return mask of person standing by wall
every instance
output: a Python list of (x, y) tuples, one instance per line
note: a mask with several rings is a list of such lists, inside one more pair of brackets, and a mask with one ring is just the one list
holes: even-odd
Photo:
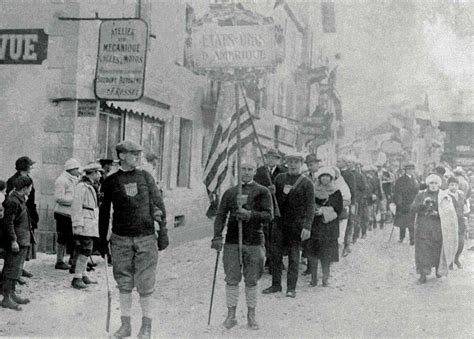
[(5, 206), (4, 217), (2, 221), (5, 232), (4, 246), (5, 250), (5, 256), (2, 281), (4, 297), (1, 304), (2, 307), (17, 310), (22, 310), (19, 305), (30, 303), (29, 299), (19, 297), (15, 291), (16, 284), (21, 275), (21, 271), (29, 249), (30, 245), (35, 243), (34, 235), (28, 209), (26, 205), (27, 198), (31, 191), (33, 183), (30, 176), (17, 176), (13, 183), (14, 188), (10, 193), (5, 202)]
[[(22, 156), (16, 160), (15, 164), (15, 168), (17, 172), (11, 177), (7, 181), (7, 196), (14, 188), (14, 183), (15, 179), (22, 175), (25, 175), (31, 177), (31, 172), (34, 168), (35, 162), (27, 156)], [(26, 203), (29, 212), (32, 225), (33, 233), (38, 228), (39, 216), (36, 205), (35, 200), (35, 194), (34, 183), (30, 193), (28, 196)], [(36, 249), (34, 244), (29, 247), (29, 248), (26, 260), (32, 259), (36, 259)], [(23, 268), (22, 269), (22, 277), (32, 278), (33, 274)]]
[[(74, 249), (75, 245), (72, 231), (71, 212), (71, 207), (74, 199), (75, 189), (80, 173), (80, 164), (76, 159), (72, 158), (65, 162), (64, 170), (56, 180), (54, 194), (56, 203), (54, 211), (54, 217), (56, 221), (57, 241), (57, 255), (55, 269), (65, 270), (74, 269), (74, 264), (73, 260), (74, 256)], [(70, 255), (70, 259), (71, 267), (64, 262), (64, 256), (67, 251)]]
[[(226, 300), (229, 314), (223, 324), (228, 330), (238, 324), (235, 317), (239, 294), (239, 285), (243, 274), (245, 283), (245, 292), (248, 311), (247, 318), (250, 329), (259, 329), (256, 319), (255, 310), (257, 303), (257, 284), (263, 272), (264, 262), (264, 242), (263, 225), (270, 223), (273, 218), (272, 198), (268, 189), (253, 180), (256, 166), (250, 162), (243, 162), (241, 166), (242, 186), (242, 196), (238, 197), (238, 187), (234, 186), (225, 192), (219, 206), (214, 224), (214, 236), (211, 247), (220, 251), (223, 245), (222, 233), (228, 219), (227, 226), (228, 230), (226, 236), (223, 258), (226, 286)], [(242, 266), (240, 264), (238, 220), (242, 221)], [(242, 199), (243, 204), (241, 208), (238, 208), (238, 199)]]
[(88, 257), (92, 254), (94, 238), (99, 238), (98, 221), (98, 197), (94, 186), (99, 180), (101, 176), (100, 172), (101, 168), (99, 164), (91, 163), (83, 168), (84, 175), (76, 186), (74, 198), (71, 209), (72, 230), (74, 235), (75, 245), (76, 264), (74, 277), (71, 283), (72, 287), (78, 289), (84, 289), (90, 284), (96, 284), (97, 282), (90, 279), (86, 274), (87, 263)]
[[(140, 330), (138, 334), (138, 338), (151, 338), (153, 292), (155, 288), (156, 270), (158, 259), (158, 250), (164, 250), (168, 245), (165, 207), (152, 176), (147, 172), (137, 168), (142, 147), (131, 141), (126, 140), (117, 144), (116, 150), (120, 163), (119, 170), (105, 178), (101, 188), (103, 195), (103, 201), (99, 210), (99, 223), (100, 249), (101, 255), (105, 257), (108, 246), (107, 238), (109, 227), (111, 206), (113, 207), (112, 232), (110, 239), (111, 254), (113, 261), (113, 272), (120, 294), (121, 327), (115, 332), (114, 337), (127, 337), (131, 335), (131, 318), (132, 292), (135, 286), (138, 292), (142, 314), (142, 321)], [(158, 221), (160, 227), (157, 238), (154, 221)]]
[(301, 241), (309, 239), (311, 226), (313, 220), (314, 210), (314, 194), (313, 183), (305, 176), (301, 173), (301, 169), (304, 159), (302, 155), (294, 153), (286, 156), (288, 168), (288, 172), (278, 175), (275, 180), (276, 196), (280, 209), (281, 216), (272, 234), (272, 261), (273, 265), (272, 274), (272, 286), (262, 291), (265, 294), (280, 292), (282, 289), (281, 283), (282, 259), (285, 249), (288, 249), (288, 263), (287, 286), (286, 296), (295, 298), (299, 270)]

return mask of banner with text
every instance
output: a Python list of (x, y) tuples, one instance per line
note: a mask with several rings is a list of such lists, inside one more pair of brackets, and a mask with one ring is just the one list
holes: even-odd
[(0, 29), (0, 64), (40, 64), (47, 58), (48, 40), (48, 36), (43, 29)]
[(140, 19), (116, 19), (103, 21), (100, 26), (98, 54), (97, 61), (95, 84), (94, 88), (96, 97), (103, 100), (130, 101), (138, 100), (143, 96), (144, 90), (148, 30), (147, 23)]
[(195, 67), (199, 69), (218, 68), (247, 67), (275, 67), (277, 62), (276, 44), (275, 35), (275, 26), (271, 25), (226, 26), (208, 25), (202, 25), (204, 26), (194, 27), (192, 33), (192, 45)]

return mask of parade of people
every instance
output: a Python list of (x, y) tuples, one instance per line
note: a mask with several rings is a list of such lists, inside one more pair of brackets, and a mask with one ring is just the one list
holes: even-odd
[(473, 336), (474, 288), (474, 137), (472, 42), (472, 1), (197, 0), (177, 1), (133, 0), (68, 1), (0, 0), (0, 337), (181, 338), (395, 338), (468, 338)]

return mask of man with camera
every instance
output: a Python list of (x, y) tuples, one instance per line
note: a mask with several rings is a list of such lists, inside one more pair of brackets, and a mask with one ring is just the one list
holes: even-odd
[[(107, 252), (107, 237), (109, 229), (110, 211), (112, 204), (114, 211), (110, 241), (113, 264), (113, 274), (120, 292), (121, 327), (113, 336), (118, 337), (126, 337), (131, 335), (131, 320), (132, 290), (136, 287), (140, 297), (140, 303), (142, 311), (142, 322), (138, 338), (150, 338), (151, 334), (152, 310), (152, 297), (155, 287), (155, 281), (158, 256), (158, 250), (164, 250), (168, 245), (165, 206), (152, 177), (149, 173), (137, 168), (142, 147), (131, 141), (123, 141), (115, 146), (120, 163), (120, 167), (118, 171), (105, 178), (101, 188), (103, 195), (103, 201), (100, 207), (99, 216), (100, 251), (104, 258)], [(157, 244), (157, 232), (154, 225), (154, 221), (158, 221), (160, 225), (158, 233), (158, 247)]]

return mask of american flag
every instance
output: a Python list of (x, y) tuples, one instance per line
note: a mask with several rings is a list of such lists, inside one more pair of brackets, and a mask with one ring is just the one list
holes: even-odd
[[(218, 204), (220, 188), (232, 166), (232, 162), (237, 150), (237, 112), (232, 115), (219, 124), (214, 134), (209, 154), (204, 171), (203, 177), (203, 181), (206, 187), (210, 200), (211, 204), (206, 214), (209, 217), (215, 216)], [(255, 137), (252, 125), (252, 119), (245, 105), (239, 109), (240, 117), (240, 135), (242, 148), (253, 141)]]

